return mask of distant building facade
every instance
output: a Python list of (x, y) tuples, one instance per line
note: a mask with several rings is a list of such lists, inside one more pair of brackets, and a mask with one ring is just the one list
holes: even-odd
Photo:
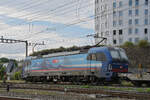
[[(146, 41), (150, 42), (150, 0), (95, 0), (95, 31), (98, 36), (103, 37), (107, 37), (107, 44), (110, 45), (122, 45), (124, 42), (129, 41), (136, 44), (140, 40), (148, 40)], [(100, 41), (99, 37), (97, 40), (96, 38), (96, 42)]]

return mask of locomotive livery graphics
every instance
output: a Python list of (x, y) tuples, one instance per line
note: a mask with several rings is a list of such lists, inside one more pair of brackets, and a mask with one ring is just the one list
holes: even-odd
[(72, 81), (76, 80), (81, 81), (90, 81), (91, 79), (96, 80), (96, 79), (100, 81), (100, 79), (106, 80), (110, 80), (118, 78), (117, 73), (123, 73), (128, 72), (128, 59), (123, 49), (114, 47), (95, 47), (90, 49), (86, 52), (82, 52), (78, 51), (74, 52), (66, 52), (58, 53), (47, 55), (47, 57), (37, 58), (30, 57), (30, 58), (25, 59), (24, 64), (22, 76), (25, 80), (31, 81), (35, 80), (42, 81), (46, 80), (49, 81), (57, 80), (62, 81)]

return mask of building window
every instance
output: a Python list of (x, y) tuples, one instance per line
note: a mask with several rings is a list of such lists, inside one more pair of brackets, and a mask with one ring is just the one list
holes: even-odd
[(139, 0), (135, 0), (135, 6), (138, 6), (139, 4)]
[(101, 36), (103, 37), (103, 32), (101, 32)]
[(119, 17), (123, 16), (123, 12), (121, 11), (119, 11)]
[(112, 41), (114, 42), (112, 43), (117, 44), (117, 41), (115, 40)]
[(132, 25), (132, 19), (129, 19), (129, 23), (128, 21), (129, 25)]
[(106, 20), (105, 24), (105, 28), (107, 28), (108, 24)]
[(132, 42), (132, 38), (129, 38), (129, 41)]
[(129, 0), (129, 6), (132, 6), (132, 0)]
[(139, 31), (138, 28), (135, 28), (135, 34), (138, 34)]
[(145, 0), (145, 5), (148, 5), (148, 0)]
[(98, 29), (98, 23), (95, 28), (97, 31)]
[(119, 35), (122, 35), (123, 34), (123, 30), (119, 30)]
[(144, 30), (145, 35), (146, 34), (148, 33), (148, 29), (146, 27)]
[(132, 28), (129, 28), (128, 31), (129, 35), (132, 34)]
[(137, 8), (135, 11), (135, 15), (138, 16), (139, 14), (139, 10)]
[(116, 17), (116, 11), (113, 11), (113, 17)]
[(119, 43), (122, 44), (123, 43), (123, 39), (119, 39)]
[(145, 37), (145, 40), (148, 41), (148, 37)]
[(116, 30), (113, 30), (113, 35), (116, 35)]
[(129, 16), (132, 16), (132, 10), (128, 10), (130, 11), (128, 12)]
[(116, 8), (116, 2), (113, 2), (113, 8)]
[(148, 19), (145, 19), (144, 22), (145, 25), (148, 25)]
[(119, 20), (119, 25), (123, 25), (123, 21), (121, 20)]
[(113, 21), (113, 27), (116, 27), (116, 21)]
[(97, 4), (99, 0), (96, 0), (96, 2)]
[(119, 2), (119, 7), (122, 7), (122, 1)]
[(139, 38), (135, 38), (135, 43), (138, 43), (139, 42)]
[(135, 19), (135, 25), (138, 25), (139, 23), (139, 19)]
[(144, 9), (146, 10), (144, 11), (145, 15), (148, 15), (148, 9)]

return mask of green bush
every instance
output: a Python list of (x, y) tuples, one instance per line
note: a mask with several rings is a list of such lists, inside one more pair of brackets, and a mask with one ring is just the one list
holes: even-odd
[(140, 40), (138, 44), (139, 47), (148, 47), (149, 45), (148, 41), (144, 40)]
[(16, 71), (13, 75), (13, 79), (16, 80), (20, 80), (21, 78), (21, 71), (17, 72)]
[(5, 67), (1, 67), (0, 70), (0, 80), (3, 80), (5, 75), (5, 70), (6, 68)]
[(133, 47), (135, 45), (131, 42), (128, 41), (124, 43), (123, 46), (124, 47)]
[(149, 92), (150, 92), (150, 88), (147, 88), (146, 91)]

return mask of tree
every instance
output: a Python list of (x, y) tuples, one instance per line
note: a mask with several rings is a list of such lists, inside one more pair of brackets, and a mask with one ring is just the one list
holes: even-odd
[(0, 78), (1, 80), (5, 78), (4, 77), (6, 74), (5, 68), (6, 69), (5, 67), (1, 67), (0, 70)]
[(148, 47), (149, 45), (148, 41), (146, 40), (140, 40), (138, 44), (139, 47)]
[(5, 63), (9, 62), (9, 60), (10, 59), (6, 58), (2, 57), (4, 58), (0, 58), (0, 62)]
[(21, 71), (17, 71), (19, 72), (15, 72), (13, 75), (13, 79), (16, 80), (20, 80), (21, 78)]
[(131, 42), (128, 41), (124, 43), (123, 46), (126, 47), (133, 47), (135, 45)]

